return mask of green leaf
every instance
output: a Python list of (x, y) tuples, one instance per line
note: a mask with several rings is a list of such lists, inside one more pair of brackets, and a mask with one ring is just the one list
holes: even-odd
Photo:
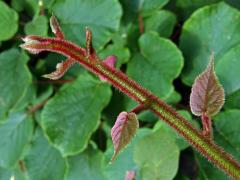
[[(239, 161), (240, 159), (240, 140), (239, 136), (240, 118), (240, 110), (226, 110), (228, 111), (221, 112), (217, 115), (214, 118), (214, 123), (215, 127), (214, 138), (217, 144), (224, 148), (225, 151), (233, 155), (233, 157)], [(199, 162), (200, 172), (200, 176), (204, 177), (204, 179), (216, 179), (223, 180), (228, 179), (227, 175), (226, 175), (218, 169), (211, 164), (206, 160), (199, 156), (197, 156), (198, 164)]]
[(236, 91), (240, 88), (240, 82), (238, 78), (240, 75), (239, 66), (240, 68), (240, 62), (238, 59), (240, 51), (240, 12), (233, 8), (222, 2), (214, 5), (207, 6), (196, 11), (184, 24), (181, 37), (180, 46), (186, 59), (186, 64), (182, 75), (182, 79), (184, 83), (190, 86), (193, 82), (197, 75), (201, 73), (208, 63), (208, 58), (209, 54), (213, 51), (215, 55), (216, 72), (226, 92), (226, 94), (230, 94)]
[(214, 59), (213, 54), (208, 65), (204, 72), (203, 72), (196, 78), (194, 83), (192, 87), (190, 98), (190, 104), (191, 110), (194, 115), (199, 116), (203, 115), (205, 113), (209, 116), (213, 116), (218, 113), (222, 106), (223, 106), (225, 98), (224, 94), (224, 90), (220, 83), (219, 82), (214, 70)]
[(0, 155), (1, 153), (0, 160), (0, 166), (8, 168), (11, 168), (15, 166), (15, 165), (21, 157), (26, 146), (29, 143), (32, 136), (33, 128), (33, 122), (31, 118), (26, 114), (22, 112), (17, 112), (19, 113), (11, 113), (9, 116), (8, 121), (4, 124), (0, 126)]
[(28, 60), (28, 56), (24, 53), (20, 52), (16, 49), (12, 49), (5, 51), (0, 54), (0, 77), (4, 77), (5, 78), (0, 78), (0, 90), (1, 88), (0, 95), (0, 123), (6, 116), (10, 109), (12, 109), (19, 99), (21, 99), (24, 94), (26, 90), (30, 85), (31, 79), (31, 75), (26, 65), (26, 61)]
[(110, 88), (107, 84), (95, 79), (88, 74), (82, 74), (75, 82), (64, 86), (61, 89), (51, 100), (49, 100), (42, 113), (41, 123), (45, 133), (52, 144), (59, 149), (64, 156), (71, 155), (78, 153), (84, 150), (92, 133), (95, 131), (99, 123), (101, 110), (106, 106), (110, 99), (111, 93)]
[(67, 179), (70, 180), (95, 180), (106, 180), (106, 178), (103, 169), (104, 161), (104, 157), (102, 152), (90, 146), (85, 151), (80, 154), (76, 156), (71, 156), (73, 157), (68, 158), (68, 170)]
[(169, 103), (170, 104), (177, 104), (180, 100), (181, 102), (181, 94), (175, 90), (174, 90), (166, 100), (165, 98), (165, 102)]
[(11, 175), (11, 171), (4, 168), (0, 167), (0, 179), (5, 180), (6, 179), (10, 179)]
[(217, 144), (219, 144), (223, 146), (226, 151), (231, 153), (237, 160), (240, 160), (240, 140), (239, 136), (240, 118), (240, 111), (239, 109), (237, 110), (229, 110), (222, 112), (221, 112), (215, 117), (214, 118), (214, 122), (216, 129), (216, 133), (215, 137)]
[[(26, 168), (24, 172), (23, 169), (21, 169), (20, 165), (16, 166), (12, 171), (12, 177), (11, 175), (12, 179), (14, 176), (14, 180), (29, 180), (28, 175), (27, 177)], [(21, 167), (23, 165), (24, 166), (25, 165), (23, 161), (21, 161), (22, 163)]]
[(240, 102), (239, 104), (240, 100), (240, 90), (239, 90), (235, 92), (234, 93), (227, 97), (226, 96), (226, 101), (224, 107), (224, 108), (229, 109), (240, 109)]
[(47, 36), (48, 30), (48, 18), (47, 20), (46, 16), (36, 16), (32, 21), (27, 23), (24, 27), (24, 30), (27, 35), (32, 35)]
[(170, 11), (162, 10), (156, 12), (150, 16), (146, 18), (144, 18), (144, 25), (145, 31), (154, 31), (158, 32), (160, 36), (164, 37), (168, 37), (172, 34), (174, 27), (176, 23), (176, 16), (172, 13)]
[(0, 15), (0, 30), (1, 28), (0, 35), (0, 41), (4, 41), (9, 39), (17, 32), (18, 28), (18, 14), (12, 9), (8, 7), (8, 5), (1, 1), (0, 2), (0, 10), (1, 8)]
[(59, 180), (63, 179), (67, 168), (66, 163), (66, 159), (62, 158), (60, 152), (59, 152), (50, 145), (44, 137), (42, 131), (39, 129), (37, 129), (33, 141), (32, 146), (28, 154), (25, 158), (24, 161), (27, 171), (29, 179), (40, 180), (44, 180), (42, 179), (49, 180)]
[(220, 2), (220, 0), (176, 0), (176, 11), (178, 15), (179, 19), (184, 20), (188, 18), (193, 12), (199, 8), (203, 7), (204, 6), (218, 2)]
[(29, 85), (24, 91), (21, 97), (16, 103), (13, 107), (13, 111), (19, 111), (23, 110), (28, 107), (30, 102), (31, 103), (36, 97), (36, 87), (33, 82), (32, 84)]
[(124, 24), (128, 24), (129, 22), (131, 23), (137, 20), (138, 16), (140, 15), (146, 17), (144, 16), (149, 16), (153, 14), (159, 10), (165, 5), (167, 4), (169, 0), (131, 0), (133, 1), (125, 0), (120, 0), (121, 3), (124, 11), (123, 18), (123, 20)]
[[(16, 8), (16, 11), (20, 12), (24, 10), (25, 10), (25, 11), (28, 15), (32, 17), (33, 16), (38, 15), (40, 12), (39, 0), (13, 0), (11, 1), (11, 5), (15, 10)], [(44, 1), (44, 8), (46, 4), (45, 2), (48, 1), (47, 5), (48, 4), (50, 4), (55, 0), (41, 0), (42, 1)]]
[(52, 95), (54, 90), (53, 91), (53, 86), (51, 85), (47, 86), (45, 86), (43, 87), (38, 89), (38, 94), (36, 98), (32, 101), (32, 104), (35, 105), (39, 104), (47, 100)]
[(137, 117), (135, 113), (121, 112), (118, 116), (116, 121), (111, 131), (111, 134), (114, 147), (114, 153), (112, 158), (111, 161), (114, 161), (116, 157), (123, 148), (125, 148), (126, 145), (129, 144), (132, 139), (136, 133), (137, 128), (138, 130), (139, 125)]
[[(94, 36), (93, 37), (93, 44), (96, 49), (100, 49), (110, 40), (112, 36), (114, 31), (116, 31), (119, 27), (120, 19), (122, 14), (121, 7), (117, 0), (107, 0), (103, 1), (99, 0), (68, 0), (66, 1), (61, 1), (56, 3), (53, 8), (55, 14), (60, 21), (60, 24), (63, 30), (66, 34), (67, 39), (85, 46), (85, 27), (89, 27), (92, 31)], [(107, 15), (105, 14), (107, 9)]]
[(178, 161), (180, 153), (178, 148), (174, 140), (169, 133), (162, 128), (152, 134), (148, 135), (144, 137), (140, 140), (139, 141), (134, 148), (134, 159), (136, 163), (140, 168), (140, 170), (141, 176), (143, 180), (154, 179), (158, 179), (171, 180), (176, 175), (178, 167)]
[(139, 43), (141, 54), (134, 54), (133, 57), (128, 64), (127, 69), (127, 74), (139, 83), (144, 87), (150, 90), (158, 96), (158, 97), (166, 99), (171, 95), (174, 90), (172, 83), (175, 78), (179, 76), (180, 73), (183, 66), (183, 58), (181, 53), (175, 45), (169, 40), (159, 37), (156, 33), (150, 32), (152, 33), (146, 33), (141, 36), (139, 40)]
[(139, 10), (141, 13), (141, 15), (146, 16), (151, 14), (155, 12), (164, 6), (169, 0), (141, 0), (141, 1), (139, 0)]

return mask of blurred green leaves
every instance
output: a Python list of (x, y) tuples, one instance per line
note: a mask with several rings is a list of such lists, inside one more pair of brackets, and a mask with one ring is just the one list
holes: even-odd
[(35, 16), (33, 20), (25, 25), (25, 29), (24, 29), (26, 34), (29, 35), (35, 35), (46, 36), (48, 32), (48, 19), (44, 16)]
[(0, 1), (0, 30), (1, 28), (0, 35), (0, 41), (4, 41), (9, 39), (17, 32), (18, 28), (18, 20), (19, 18), (17, 13), (6, 4), (4, 2)]
[(169, 0), (139, 0), (139, 10), (141, 14), (141, 15), (145, 16), (149, 15), (163, 7)]
[(164, 10), (160, 10), (162, 11), (158, 11), (151, 15), (151, 16), (144, 18), (144, 22), (145, 30), (148, 31), (154, 31), (158, 32), (160, 36), (164, 37), (168, 37), (172, 34), (174, 27), (176, 23), (176, 17), (172, 12)]

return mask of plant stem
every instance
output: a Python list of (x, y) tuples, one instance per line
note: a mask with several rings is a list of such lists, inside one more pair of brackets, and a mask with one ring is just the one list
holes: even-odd
[(70, 42), (63, 40), (55, 38), (49, 38), (33, 37), (37, 40), (42, 44), (32, 45), (26, 48), (36, 48), (40, 51), (50, 51), (59, 53), (75, 60), (84, 66), (89, 70), (94, 73), (103, 77), (114, 86), (127, 95), (139, 103), (147, 107), (154, 113), (173, 128), (191, 144), (197, 150), (210, 161), (229, 175), (235, 178), (240, 179), (240, 164), (234, 160), (232, 156), (227, 153), (221, 148), (216, 145), (212, 140), (206, 137), (199, 131), (195, 128), (185, 119), (180, 115), (171, 107), (157, 97), (149, 91), (142, 87), (137, 83), (129, 78), (124, 73), (103, 63), (97, 59), (93, 61), (88, 59), (86, 54), (86, 50), (77, 46)]
[(212, 124), (211, 120), (212, 121), (210, 117), (205, 113), (202, 113), (201, 120), (202, 120), (203, 132), (202, 131), (203, 135), (204, 135), (209, 138), (212, 138)]
[(36, 106), (31, 107), (28, 109), (28, 113), (32, 114), (33, 113), (37, 111), (37, 110), (41, 108), (47, 103), (49, 99), (47, 99), (45, 100), (39, 104), (35, 105)]
[(132, 112), (136, 114), (138, 114), (145, 110), (149, 109), (148, 108), (145, 104), (142, 104), (138, 105), (129, 112)]
[(144, 32), (144, 26), (143, 19), (140, 13), (139, 13), (138, 18), (138, 20), (139, 30), (142, 35)]

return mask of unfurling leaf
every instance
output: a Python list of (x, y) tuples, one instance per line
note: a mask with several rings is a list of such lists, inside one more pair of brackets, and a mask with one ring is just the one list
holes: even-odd
[(214, 71), (214, 65), (213, 54), (208, 65), (208, 66), (205, 71), (198, 76), (195, 80), (194, 84), (193, 84), (191, 93), (190, 98), (190, 105), (192, 113), (197, 116), (201, 116), (205, 112), (208, 116), (212, 116), (218, 113), (224, 103), (224, 90), (220, 83), (219, 82), (217, 77)]
[(64, 61), (65, 62), (58, 63), (56, 67), (56, 71), (53, 72), (49, 74), (44, 75), (41, 77), (48, 78), (54, 80), (56, 80), (62, 77), (66, 72), (75, 62), (73, 59), (68, 59)]
[(125, 180), (135, 180), (136, 173), (134, 172), (136, 171), (129, 170), (131, 171), (127, 171), (125, 176)]
[(21, 39), (24, 41), (24, 44), (21, 44), (20, 47), (28, 51), (33, 54), (37, 54), (47, 49), (52, 42), (48, 39), (50, 38), (45, 38), (38, 36), (33, 35), (29, 35)]
[[(104, 63), (109, 66), (113, 68), (114, 68), (117, 60), (116, 56), (108, 56), (104, 61), (103, 59), (103, 63)], [(106, 81), (106, 79), (104, 77), (100, 76), (99, 77), (101, 81)]]
[(92, 33), (90, 29), (88, 28), (86, 28), (86, 44), (87, 56), (91, 56), (92, 54), (96, 55), (92, 45)]
[(40, 41), (36, 40), (31, 38), (31, 36), (27, 36), (27, 37), (21, 39), (24, 41), (24, 44), (20, 45), (20, 47), (27, 50), (31, 53), (33, 54), (37, 54), (42, 51), (44, 50), (42, 49), (37, 48), (35, 47), (40, 45)]
[(126, 112), (121, 112), (118, 116), (116, 121), (111, 131), (111, 134), (114, 147), (114, 154), (111, 160), (112, 161), (114, 161), (120, 150), (124, 148), (131, 140), (135, 134), (137, 129), (139, 126), (139, 125), (136, 114), (131, 112), (130, 113)]
[(64, 34), (61, 29), (58, 22), (57, 18), (53, 15), (52, 15), (50, 19), (50, 26), (52, 31), (56, 36), (57, 38), (64, 39)]

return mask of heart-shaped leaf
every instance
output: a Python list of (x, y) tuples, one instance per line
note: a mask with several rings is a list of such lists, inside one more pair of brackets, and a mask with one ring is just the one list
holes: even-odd
[(114, 154), (111, 160), (112, 161), (115, 159), (121, 149), (123, 149), (131, 140), (135, 134), (137, 129), (139, 126), (139, 125), (136, 114), (134, 113), (121, 112), (118, 116), (116, 121), (111, 131), (112, 140), (114, 145)]
[(224, 90), (220, 83), (219, 82), (217, 77), (214, 71), (214, 65), (213, 54), (208, 65), (208, 66), (205, 71), (198, 76), (195, 81), (192, 87), (192, 89), (190, 97), (190, 105), (192, 113), (197, 116), (201, 116), (203, 112), (208, 114), (206, 115), (212, 116), (218, 113), (224, 103)]

